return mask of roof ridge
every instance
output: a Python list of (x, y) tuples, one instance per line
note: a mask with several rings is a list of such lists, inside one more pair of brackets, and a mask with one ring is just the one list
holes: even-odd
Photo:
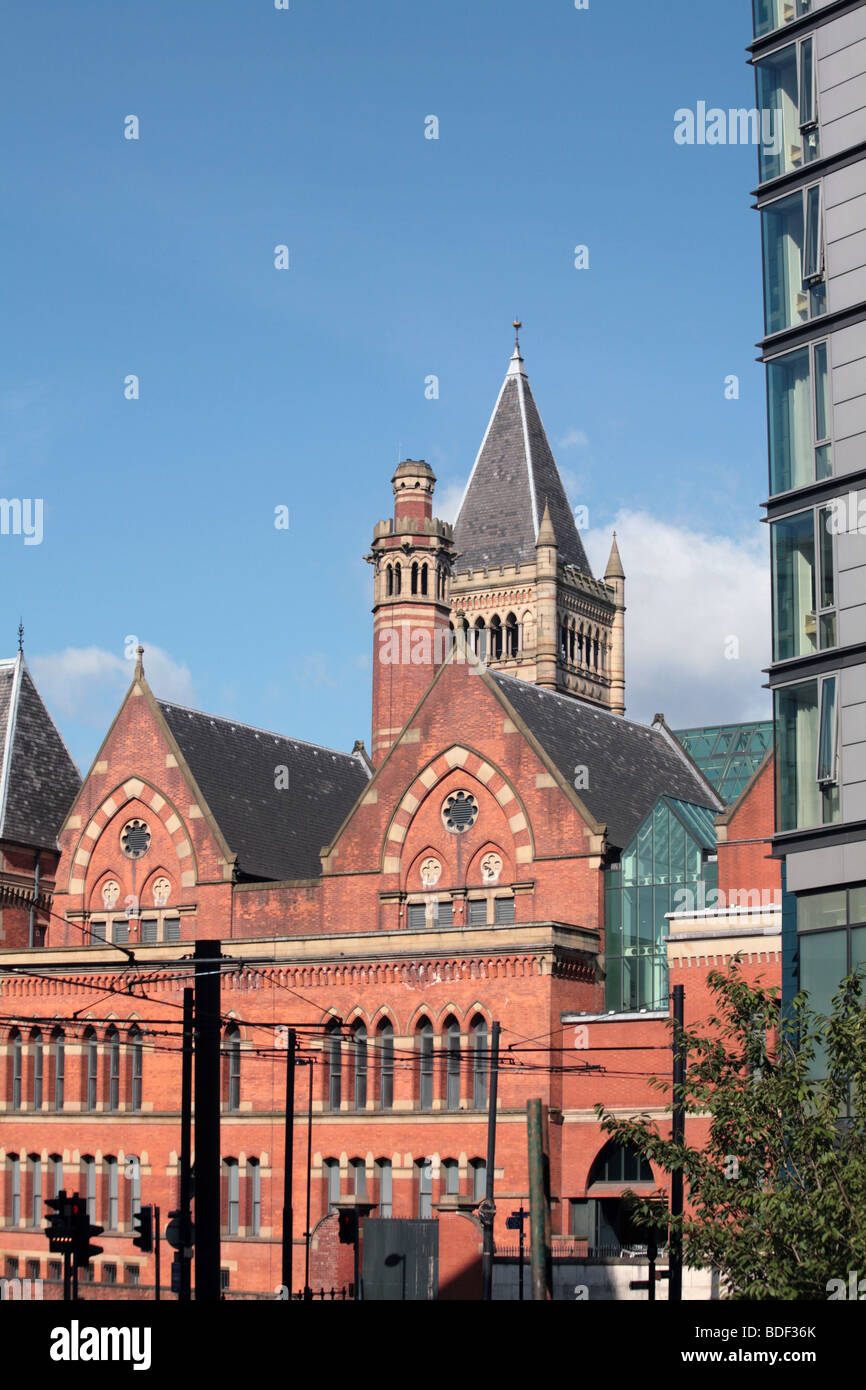
[(295, 736), (278, 733), (277, 731), (251, 725), (243, 721), (227, 716), (222, 716), (184, 705), (174, 701), (155, 698), (158, 705), (162, 708), (176, 709), (188, 713), (196, 714), (202, 717), (280, 739), (285, 742), (299, 743), (357, 762), (356, 753), (339, 750), (327, 745), (322, 745)]
[(559, 700), (570, 707), (580, 706), (589, 710), (593, 713), (606, 716), (620, 724), (629, 724), (650, 734), (657, 734), (662, 737), (661, 732), (651, 725), (647, 725), (623, 715), (614, 714), (611, 710), (584, 699), (579, 696), (569, 695), (559, 691), (542, 688), (530, 682), (510, 675), (504, 672), (490, 672), (494, 679), (512, 682), (517, 686), (534, 691), (540, 697), (547, 697)]

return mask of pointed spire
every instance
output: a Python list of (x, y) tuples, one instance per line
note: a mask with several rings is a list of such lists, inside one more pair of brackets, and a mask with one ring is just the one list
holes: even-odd
[(515, 344), (513, 353), (509, 363), (507, 376), (512, 376), (521, 374), (525, 377), (526, 375), (522, 357), (520, 352), (519, 337), (519, 331), (522, 326), (521, 320), (514, 319), (513, 324), (515, 332)]
[(142, 645), (138, 645), (137, 649), (137, 661), (134, 676), (134, 680), (140, 680), (144, 678), (143, 659), (144, 649)]
[(536, 544), (536, 548), (544, 546), (557, 546), (557, 541), (550, 515), (549, 501), (545, 499), (545, 506)]
[(610, 554), (605, 572), (605, 579), (625, 579), (625, 576), (616, 540), (616, 532), (614, 531)]
[(18, 628), (18, 652), (23, 654), (23, 634), (24, 636), (23, 618), (20, 618)]

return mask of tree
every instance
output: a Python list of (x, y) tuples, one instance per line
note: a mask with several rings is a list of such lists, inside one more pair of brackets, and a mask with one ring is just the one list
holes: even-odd
[[(716, 1011), (700, 1030), (685, 1030), (687, 1061), (681, 1099), (687, 1115), (703, 1118), (709, 1128), (705, 1147), (673, 1143), (647, 1115), (620, 1121), (600, 1105), (595, 1106), (604, 1130), (620, 1143), (632, 1145), (667, 1173), (683, 1170), (687, 1210), (675, 1223), (682, 1233), (684, 1266), (719, 1270), (726, 1297), (737, 1299), (828, 1299), (828, 1289), (848, 1287), (851, 1272), (866, 1276), (866, 1013), (863, 969), (843, 981), (828, 1018), (811, 1011), (805, 994), (796, 996), (788, 1016), (782, 1017), (777, 990), (748, 985), (736, 959), (725, 974), (714, 970), (708, 977)], [(658, 1211), (650, 1199), (636, 1202), (637, 1224), (657, 1225)], [(673, 1093), (671, 1083), (655, 1078), (650, 1084)]]

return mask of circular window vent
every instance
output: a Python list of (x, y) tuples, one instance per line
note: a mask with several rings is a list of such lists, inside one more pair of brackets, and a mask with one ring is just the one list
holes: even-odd
[(131, 820), (124, 828), (121, 835), (121, 845), (124, 855), (131, 859), (137, 859), (143, 856), (149, 848), (151, 836), (147, 824), (141, 820)]
[(476, 821), (478, 814), (478, 807), (475, 797), (467, 791), (461, 790), (448, 796), (445, 801), (442, 808), (442, 818), (447, 829), (453, 833), (462, 833), (469, 829)]

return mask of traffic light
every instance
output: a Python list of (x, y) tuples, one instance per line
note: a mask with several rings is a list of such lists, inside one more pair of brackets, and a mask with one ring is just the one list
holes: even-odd
[(340, 1243), (353, 1245), (356, 1241), (358, 1230), (358, 1221), (357, 1212), (350, 1210), (339, 1210), (338, 1215), (338, 1234)]
[(90, 1244), (91, 1238), (102, 1233), (104, 1228), (91, 1223), (87, 1210), (86, 1202), (80, 1198), (74, 1198), (72, 1203), (73, 1209), (73, 1249), (75, 1264), (79, 1267), (87, 1265), (92, 1258), (103, 1253), (103, 1247), (95, 1246)]
[(46, 1201), (46, 1206), (49, 1210), (47, 1217), (48, 1225), (45, 1232), (48, 1238), (50, 1252), (63, 1254), (73, 1248), (74, 1232), (72, 1213), (73, 1201), (62, 1189), (55, 1198)]
[(136, 1233), (132, 1243), (146, 1253), (151, 1252), (153, 1248), (153, 1209), (151, 1205), (141, 1206), (133, 1216), (133, 1228)]

